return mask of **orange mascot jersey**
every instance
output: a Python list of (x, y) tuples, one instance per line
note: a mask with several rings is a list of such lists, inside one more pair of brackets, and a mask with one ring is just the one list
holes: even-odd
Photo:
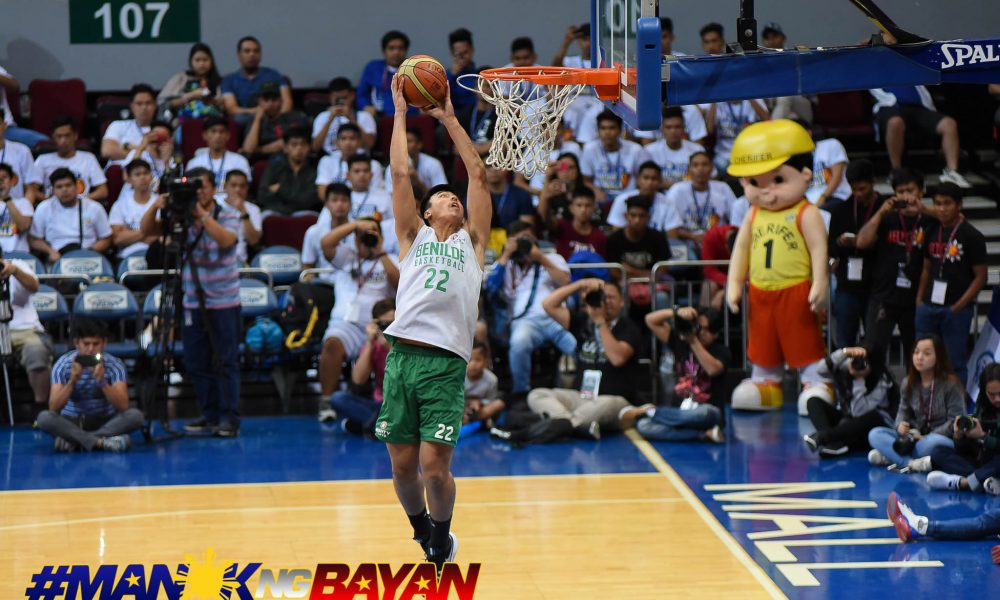
[(779, 211), (769, 211), (752, 208), (751, 225), (751, 245), (749, 261), (749, 337), (748, 357), (755, 365), (765, 368), (778, 367), (785, 363), (792, 368), (799, 368), (823, 359), (826, 353), (818, 318), (810, 309), (808, 298), (812, 280), (811, 258), (800, 224), (802, 214), (809, 202), (803, 199), (795, 205)]

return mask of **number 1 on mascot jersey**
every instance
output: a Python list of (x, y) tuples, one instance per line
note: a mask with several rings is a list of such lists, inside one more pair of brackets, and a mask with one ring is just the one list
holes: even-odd
[(734, 246), (728, 276), (727, 302), (732, 312), (739, 312), (745, 282), (749, 279), (748, 306), (748, 358), (753, 364), (751, 379), (742, 382), (733, 393), (733, 408), (755, 410), (772, 410), (780, 408), (782, 401), (780, 385), (785, 366), (799, 370), (804, 389), (799, 398), (800, 413), (808, 397), (818, 395), (832, 402), (830, 382), (819, 374), (826, 352), (818, 315), (826, 305), (828, 291), (827, 240), (825, 226), (817, 208), (807, 201), (804, 194), (812, 179), (812, 155), (815, 145), (805, 129), (790, 120), (773, 120), (748, 126), (734, 141), (729, 174), (740, 178), (751, 207), (742, 224)]

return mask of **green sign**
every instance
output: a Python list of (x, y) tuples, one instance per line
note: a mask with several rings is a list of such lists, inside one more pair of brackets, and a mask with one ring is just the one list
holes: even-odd
[(200, 11), (199, 0), (128, 1), (124, 0), (69, 0), (70, 44), (123, 44), (146, 43), (174, 43), (195, 42), (200, 40)]

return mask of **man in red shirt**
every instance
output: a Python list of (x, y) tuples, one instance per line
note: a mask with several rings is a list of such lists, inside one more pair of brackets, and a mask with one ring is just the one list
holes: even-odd
[[(730, 260), (731, 252), (739, 226), (724, 224), (712, 228), (704, 235), (701, 256), (702, 260)], [(702, 288), (701, 306), (710, 306), (721, 311), (725, 298), (725, 289), (728, 271), (728, 266), (703, 266), (703, 272), (705, 283)]]

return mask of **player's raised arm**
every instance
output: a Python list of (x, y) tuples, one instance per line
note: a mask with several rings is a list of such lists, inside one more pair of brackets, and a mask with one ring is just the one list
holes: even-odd
[(424, 223), (418, 209), (409, 174), (409, 159), (407, 151), (406, 118), (408, 107), (402, 89), (404, 76), (397, 74), (392, 78), (391, 89), (395, 110), (394, 123), (390, 146), (390, 175), (393, 187), (392, 199), (396, 233), (400, 244), (400, 257), (404, 256)]
[(480, 265), (484, 263), (484, 252), (489, 241), (493, 207), (491, 197), (486, 185), (485, 166), (470, 138), (455, 116), (450, 97), (450, 87), (448, 90), (443, 107), (425, 110), (426, 113), (440, 121), (453, 141), (455, 147), (466, 168), (469, 178), (467, 196), (468, 230), (479, 259)]

